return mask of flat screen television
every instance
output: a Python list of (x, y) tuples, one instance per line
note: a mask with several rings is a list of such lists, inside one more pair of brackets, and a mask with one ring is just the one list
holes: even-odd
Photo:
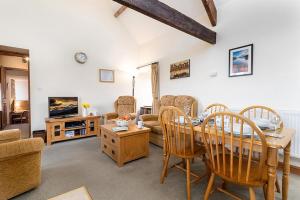
[(51, 118), (58, 118), (69, 117), (73, 116), (78, 115), (78, 97), (50, 97), (48, 98), (49, 116)]

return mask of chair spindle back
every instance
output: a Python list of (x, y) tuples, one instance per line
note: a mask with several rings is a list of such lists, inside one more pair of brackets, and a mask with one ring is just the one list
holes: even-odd
[[(250, 120), (241, 115), (229, 112), (217, 112), (208, 116), (202, 124), (202, 132), (201, 136), (206, 148), (207, 154), (208, 152), (209, 163), (211, 170), (224, 179), (230, 181), (238, 182), (243, 184), (247, 184), (254, 181), (262, 181), (262, 173), (266, 166), (267, 152), (267, 146), (265, 137), (260, 129)], [(255, 162), (260, 166), (254, 169), (258, 170), (254, 173), (256, 177), (251, 177), (250, 174), (251, 170), (254, 170), (253, 161), (254, 161), (253, 154), (256, 152), (260, 152), (259, 160), (255, 159)], [(257, 145), (258, 142), (261, 145)]]
[(240, 115), (242, 115), (250, 119), (260, 118), (265, 119), (272, 120), (276, 117), (279, 122), (279, 125), (282, 130), (283, 126), (283, 122), (281, 116), (274, 110), (268, 107), (259, 105), (253, 105), (255, 106), (251, 106), (244, 109), (240, 112)]
[(206, 107), (207, 108), (203, 111), (205, 112), (209, 112), (211, 114), (215, 112), (223, 112), (229, 110), (227, 106), (222, 104), (216, 103), (214, 104), (212, 104)]
[(159, 118), (163, 132), (164, 140), (164, 147), (166, 151), (176, 156), (183, 158), (188, 158), (194, 156), (194, 133), (193, 126), (191, 120), (184, 112), (177, 108), (172, 106), (168, 106), (162, 108), (160, 112)]

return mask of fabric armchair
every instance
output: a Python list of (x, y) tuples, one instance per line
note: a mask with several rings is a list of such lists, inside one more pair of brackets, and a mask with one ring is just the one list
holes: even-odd
[(114, 102), (115, 112), (107, 113), (104, 115), (105, 119), (105, 122), (110, 121), (108, 120), (116, 119), (123, 116), (129, 116), (132, 120), (136, 118), (136, 101), (134, 97), (132, 96), (121, 96)]
[[(0, 145), (0, 195), (5, 199), (9, 199), (34, 188), (38, 187), (41, 182), (41, 153), (45, 144), (41, 138), (20, 139), (20, 130), (10, 130), (8, 131), (0, 131), (0, 137), (2, 142)], [(4, 137), (7, 142), (3, 142)]]
[(0, 132), (0, 144), (14, 141), (19, 140), (21, 137), (21, 131), (18, 129), (13, 129), (11, 130), (5, 130)]

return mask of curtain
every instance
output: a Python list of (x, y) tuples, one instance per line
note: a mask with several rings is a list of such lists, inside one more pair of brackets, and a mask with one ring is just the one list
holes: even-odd
[(151, 74), (152, 92), (153, 101), (152, 104), (152, 114), (159, 114), (159, 104), (158, 106), (159, 98), (159, 70), (158, 68), (159, 64), (157, 63), (153, 63), (151, 66)]

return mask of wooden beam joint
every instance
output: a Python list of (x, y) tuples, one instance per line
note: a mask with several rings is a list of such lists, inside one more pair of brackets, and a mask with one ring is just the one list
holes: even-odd
[(127, 8), (126, 6), (121, 6), (116, 12), (114, 15), (116, 18), (120, 16)]
[(202, 0), (202, 2), (208, 15), (210, 21), (212, 25), (212, 26), (216, 26), (217, 24), (217, 10), (215, 5), (214, 0)]

